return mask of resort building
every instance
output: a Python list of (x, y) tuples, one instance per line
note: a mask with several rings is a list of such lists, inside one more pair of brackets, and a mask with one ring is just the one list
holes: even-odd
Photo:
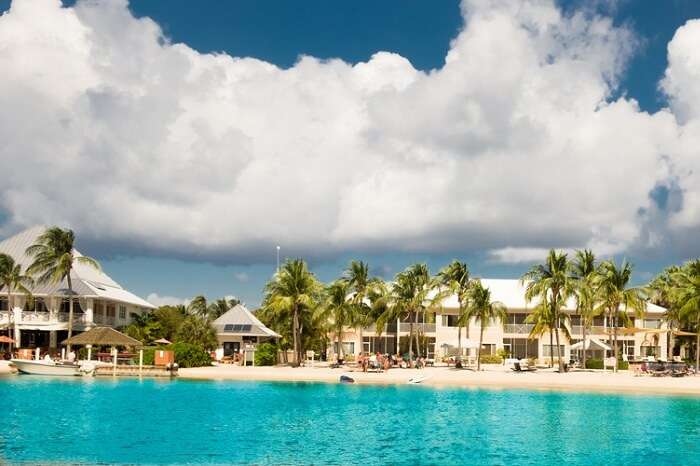
[[(525, 321), (537, 303), (525, 301), (525, 288), (518, 279), (480, 279), (481, 283), (491, 291), (492, 300), (502, 302), (507, 308), (507, 322), (503, 325), (499, 322), (490, 322), (484, 330), (482, 354), (495, 354), (500, 350), (506, 350), (511, 358), (535, 358), (542, 362), (548, 359), (552, 351), (557, 356), (556, 339), (551, 345), (549, 332), (529, 338), (534, 325)], [(629, 359), (650, 356), (664, 357), (667, 353), (667, 326), (663, 320), (664, 308), (647, 302), (644, 318), (639, 318), (630, 313), (632, 327), (618, 327), (618, 343), (620, 354)], [(430, 359), (455, 354), (458, 344), (458, 328), (456, 324), (459, 311), (458, 299), (454, 295), (445, 299), (436, 311), (428, 314), (427, 321), (414, 324), (423, 345), (427, 348), (427, 355)], [(391, 323), (379, 336), (374, 326), (358, 329), (346, 328), (342, 336), (343, 354), (356, 354), (362, 352), (397, 352), (397, 334), (401, 353), (406, 352), (410, 323), (398, 321)], [(561, 353), (566, 361), (580, 357), (583, 328), (580, 317), (577, 313), (574, 299), (567, 302), (562, 311), (570, 316), (566, 325), (571, 338), (567, 339), (564, 331), (560, 332)], [(603, 357), (609, 346), (612, 329), (605, 316), (595, 317), (592, 327), (586, 333), (588, 344), (588, 356)], [(478, 346), (480, 326), (473, 318), (469, 326), (469, 334), (467, 342), (466, 327), (462, 327), (462, 340), (463, 354), (476, 355), (476, 349), (465, 349), (470, 344)], [(336, 337), (332, 336), (333, 345), (336, 346)]]
[(281, 336), (267, 327), (256, 318), (254, 314), (241, 304), (237, 304), (230, 309), (214, 321), (213, 325), (216, 331), (219, 343), (219, 347), (216, 352), (216, 359), (219, 360), (225, 357), (230, 357), (240, 353), (245, 350), (253, 350), (257, 344), (267, 340), (278, 338)]
[[(67, 282), (52, 284), (37, 284), (31, 289), (33, 300), (21, 293), (11, 289), (12, 309), (8, 309), (7, 289), (0, 289), (0, 331), (14, 339), (18, 348), (29, 348), (56, 349), (67, 336), (69, 306)], [(126, 290), (102, 271), (77, 262), (74, 266), (71, 276), (74, 299), (73, 332), (79, 333), (95, 326), (121, 327), (130, 324), (133, 314), (139, 314), (155, 308), (152, 304)], [(25, 250), (34, 243), (46, 228), (39, 226), (28, 229), (0, 242), (0, 252), (11, 256), (21, 266), (24, 273), (33, 260), (25, 254)], [(79, 251), (74, 251), (75, 255), (80, 255)]]

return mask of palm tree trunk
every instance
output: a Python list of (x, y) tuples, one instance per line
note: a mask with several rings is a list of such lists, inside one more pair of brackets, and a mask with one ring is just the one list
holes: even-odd
[(667, 342), (667, 357), (668, 361), (672, 361), (673, 359), (673, 347), (674, 343), (673, 330), (673, 322), (671, 321), (670, 320), (668, 328), (669, 327)]
[(461, 361), (461, 354), (462, 356), (461, 347), (461, 335), (462, 327), (458, 325), (458, 344), (457, 346), (458, 350), (457, 361)]
[(559, 317), (558, 315), (556, 319), (555, 332), (557, 351), (558, 360), (559, 372), (562, 373), (563, 371), (563, 362), (561, 352), (560, 340), (559, 331)]
[(295, 367), (300, 365), (299, 350), (299, 344), (298, 325), (299, 327), (298, 318), (298, 310), (296, 305), (293, 310), (293, 342), (295, 359), (294, 363)]
[(696, 334), (697, 334), (696, 339), (696, 362), (695, 373), (697, 374), (700, 370), (700, 313), (698, 313), (697, 321)]
[(582, 352), (583, 350), (582, 363), (583, 369), (587, 368), (586, 367), (586, 324), (587, 323), (583, 322), (582, 329), (583, 345)]
[[(68, 332), (68, 339), (72, 338), (73, 316), (73, 298), (72, 281), (70, 275), (70, 269), (67, 275), (67, 279), (69, 295), (69, 309), (68, 324), (67, 328)], [(70, 353), (71, 349), (70, 340), (67, 346), (67, 353)]]
[[(419, 338), (420, 331), (417, 330), (415, 333), (416, 347), (416, 352), (418, 357), (421, 357), (421, 352)], [(415, 314), (415, 319), (416, 327), (417, 327), (419, 319), (419, 314), (417, 311)]]
[(618, 350), (618, 336), (617, 315), (616, 313), (613, 319), (613, 325), (614, 323), (613, 331), (613, 335), (614, 345), (613, 349), (614, 359), (614, 372), (617, 372)]
[(337, 353), (337, 358), (338, 360), (342, 359), (342, 350), (343, 352), (342, 345), (342, 340), (341, 336), (342, 332), (342, 326), (339, 326), (337, 330), (337, 334), (336, 336), (338, 348)]
[[(14, 317), (12, 298), (9, 285), (7, 285), (7, 292), (8, 314), (8, 323), (12, 318), (12, 323), (13, 335), (8, 335), (13, 341), (17, 333), (17, 323)], [(10, 352), (12, 352), (13, 347), (13, 343), (9, 343)], [(8, 324), (8, 329), (10, 328)]]
[(409, 313), (409, 346), (408, 350), (409, 354), (409, 360), (412, 364), (413, 360), (413, 333), (414, 329), (413, 325), (413, 317), (412, 313)]
[(480, 360), (483, 337), (484, 328), (482, 324), (480, 327), (480, 331), (479, 346), (477, 350), (477, 371), (480, 371), (480, 366), (481, 362)]
[[(468, 341), (470, 338), (470, 324), (471, 318), (468, 318), (466, 322), (465, 331), (465, 337)], [(471, 352), (471, 348), (467, 348), (467, 356), (469, 357)], [(469, 359), (468, 362), (469, 364)]]
[(550, 368), (553, 367), (554, 363), (553, 338), (553, 332), (551, 328), (549, 333), (550, 345)]

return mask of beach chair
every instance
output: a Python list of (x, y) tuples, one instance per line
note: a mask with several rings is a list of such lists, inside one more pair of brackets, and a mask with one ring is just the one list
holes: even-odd
[(536, 368), (532, 368), (528, 366), (527, 365), (524, 369), (521, 365), (520, 362), (515, 361), (513, 365), (514, 367), (510, 369), (515, 372), (532, 372), (536, 371)]

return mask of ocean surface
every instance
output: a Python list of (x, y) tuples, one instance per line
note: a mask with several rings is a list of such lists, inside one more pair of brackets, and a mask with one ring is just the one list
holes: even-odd
[(361, 386), (306, 383), (219, 382), (71, 378), (65, 379), (31, 376), (0, 377), (0, 463), (201, 464), (253, 463), (258, 464), (495, 464), (599, 465), (700, 464), (700, 398), (615, 395), (510, 390), (440, 389), (417, 386)]

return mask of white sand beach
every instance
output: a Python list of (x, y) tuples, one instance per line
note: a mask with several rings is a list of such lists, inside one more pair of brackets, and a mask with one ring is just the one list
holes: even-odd
[(422, 384), (436, 387), (445, 386), (455, 386), (473, 388), (548, 390), (614, 392), (645, 394), (664, 394), (700, 396), (700, 376), (691, 376), (679, 378), (667, 377), (636, 376), (630, 371), (621, 371), (617, 373), (598, 371), (577, 371), (561, 374), (549, 369), (541, 369), (535, 372), (517, 373), (501, 366), (487, 366), (480, 372), (443, 367), (420, 369), (392, 369), (385, 373), (362, 373), (351, 368), (333, 369), (326, 367), (243, 367), (231, 365), (180, 369), (180, 378), (214, 380), (316, 382), (337, 383), (341, 374), (349, 375), (359, 384), (406, 384), (410, 378), (420, 376), (428, 377)]

